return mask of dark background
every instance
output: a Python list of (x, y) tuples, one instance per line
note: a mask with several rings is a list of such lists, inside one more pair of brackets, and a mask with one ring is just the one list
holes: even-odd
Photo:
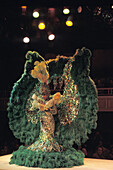
[[(85, 47), (90, 49), (93, 55), (91, 59), (91, 74), (92, 78), (104, 78), (113, 77), (113, 69), (112, 65), (113, 61), (113, 17), (112, 1), (96, 1), (92, 2), (88, 1), (84, 2), (84, 1), (49, 1), (27, 1), (11, 1), (9, 2), (1, 1), (0, 10), (0, 65), (1, 79), (0, 88), (3, 89), (11, 88), (14, 82), (18, 80), (23, 71), (25, 60), (25, 55), (28, 50), (32, 51), (36, 51), (40, 53), (43, 57), (47, 59), (55, 56), (59, 54), (68, 56), (74, 54), (77, 48)], [(34, 21), (32, 15), (33, 10), (37, 8), (40, 9), (43, 18), (46, 23), (47, 27), (44, 31), (40, 30), (36, 27), (34, 28), (32, 25)], [(74, 25), (73, 27), (69, 28), (64, 24), (68, 16), (65, 16), (62, 12), (63, 6), (68, 6), (71, 10), (71, 14), (73, 15)], [(47, 38), (47, 34), (51, 27), (56, 36), (55, 40), (51, 43)], [(52, 18), (48, 13), (48, 8), (53, 7), (56, 9), (56, 16)], [(31, 40), (29, 44), (24, 44), (22, 40), (24, 36), (29, 36)], [(27, 8), (25, 15), (22, 15), (22, 11), (21, 6), (26, 4)], [(101, 14), (97, 16), (96, 12), (98, 7), (101, 7)], [(78, 14), (77, 9), (81, 4), (82, 8), (82, 12)], [(40, 19), (35, 19), (35, 21), (38, 20)]]

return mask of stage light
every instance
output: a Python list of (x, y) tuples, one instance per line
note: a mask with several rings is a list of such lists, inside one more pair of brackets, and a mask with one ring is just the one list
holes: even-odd
[(28, 6), (21, 6), (22, 11), (22, 15), (26, 15), (27, 7)]
[(48, 34), (48, 39), (50, 40), (54, 40), (55, 39), (55, 35), (54, 34), (50, 34), (49, 36)]
[(33, 17), (36, 18), (40, 17), (39, 16), (39, 12), (38, 11), (34, 11), (33, 13)]
[(56, 9), (54, 8), (48, 8), (48, 13), (50, 17), (54, 17), (56, 12)]
[(70, 12), (71, 11), (67, 8), (64, 8), (63, 11), (64, 14), (69, 14)]
[(40, 22), (38, 26), (38, 27), (40, 30), (44, 30), (45, 28), (45, 23), (44, 22)]
[(66, 25), (70, 27), (73, 26), (73, 22), (71, 21), (66, 21)]
[(27, 9), (27, 6), (21, 6), (22, 9)]
[(67, 18), (66, 25), (70, 27), (73, 26), (73, 18), (74, 17), (70, 16)]
[(24, 37), (23, 40), (24, 43), (29, 43), (30, 42), (30, 38), (28, 37)]
[(79, 6), (77, 10), (79, 14), (80, 13), (82, 12), (82, 6)]

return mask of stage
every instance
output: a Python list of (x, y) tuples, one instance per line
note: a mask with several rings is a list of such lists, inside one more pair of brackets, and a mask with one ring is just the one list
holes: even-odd
[[(85, 158), (84, 161), (84, 165), (80, 166), (78, 166), (70, 168), (55, 168), (53, 169), (68, 170), (66, 169), (71, 170), (113, 170), (113, 160), (107, 160), (99, 159), (95, 159)], [(9, 165), (9, 163), (10, 157), (12, 156), (11, 154), (9, 155), (0, 156), (0, 170), (37, 170), (35, 169), (40, 170), (43, 168), (34, 168), (30, 167), (30, 168), (22, 166), (18, 166), (14, 164), (13, 165)]]

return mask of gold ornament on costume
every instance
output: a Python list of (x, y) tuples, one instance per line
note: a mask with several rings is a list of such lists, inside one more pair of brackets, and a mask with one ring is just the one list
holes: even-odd
[(61, 113), (59, 115), (59, 119), (61, 124), (65, 125), (67, 124), (71, 124), (72, 121), (76, 119), (78, 114), (79, 108), (79, 98), (77, 89), (77, 85), (75, 85), (73, 79), (72, 81), (70, 70), (71, 72), (72, 65), (72, 61), (74, 61), (74, 57), (70, 58), (68, 62), (65, 65), (63, 73), (62, 78), (64, 81), (65, 87), (64, 85), (63, 98), (61, 108)]
[(35, 78), (39, 79), (42, 83), (46, 83), (49, 77), (49, 73), (48, 73), (46, 65), (44, 61), (38, 62), (37, 60), (34, 64), (35, 66), (33, 70), (31, 70), (31, 75), (34, 79)]

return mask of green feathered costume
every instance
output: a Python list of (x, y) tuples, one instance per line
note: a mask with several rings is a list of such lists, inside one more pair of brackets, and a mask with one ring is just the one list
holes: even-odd
[[(88, 138), (88, 134), (90, 134), (92, 129), (96, 129), (97, 113), (98, 108), (97, 101), (97, 92), (96, 87), (93, 81), (89, 76), (90, 70), (89, 71), (91, 53), (89, 49), (83, 48), (79, 49), (75, 56), (73, 56), (74, 60), (71, 64), (71, 68), (70, 72), (71, 78), (75, 85), (76, 83), (79, 99), (79, 111), (77, 117), (70, 123), (62, 124), (59, 119), (58, 114), (54, 116), (55, 124), (54, 140), (62, 146), (63, 150), (62, 152), (57, 152), (53, 150), (49, 152), (39, 150), (38, 152), (27, 149), (28, 147), (22, 146), (15, 152), (14, 152), (10, 162), (10, 164), (15, 164), (30, 167), (52, 168), (69, 167), (75, 166), (83, 164), (84, 155), (81, 151), (77, 151), (71, 146), (75, 143), (80, 146), (83, 142), (84, 144)], [(28, 118), (26, 112), (26, 105), (29, 103), (28, 100), (33, 93), (36, 92), (36, 87), (39, 92), (40, 85), (39, 80), (32, 77), (30, 73), (34, 66), (35, 61), (41, 62), (42, 61), (47, 62), (36, 52), (27, 51), (29, 52), (26, 55), (26, 61), (25, 65), (24, 72), (21, 77), (14, 85), (11, 93), (10, 100), (8, 104), (8, 108), (9, 126), (13, 133), (16, 138), (20, 139), (21, 142), (29, 146), (33, 143), (38, 140), (40, 132), (40, 119), (35, 117), (38, 115), (32, 115), (33, 120), (38, 120), (33, 123), (32, 121), (28, 121)], [(68, 63), (68, 57), (60, 57), (56, 60), (52, 60), (48, 62), (47, 71), (48, 69), (50, 79), (53, 78), (62, 76), (67, 63)], [(58, 112), (62, 112), (62, 105), (57, 106)]]

